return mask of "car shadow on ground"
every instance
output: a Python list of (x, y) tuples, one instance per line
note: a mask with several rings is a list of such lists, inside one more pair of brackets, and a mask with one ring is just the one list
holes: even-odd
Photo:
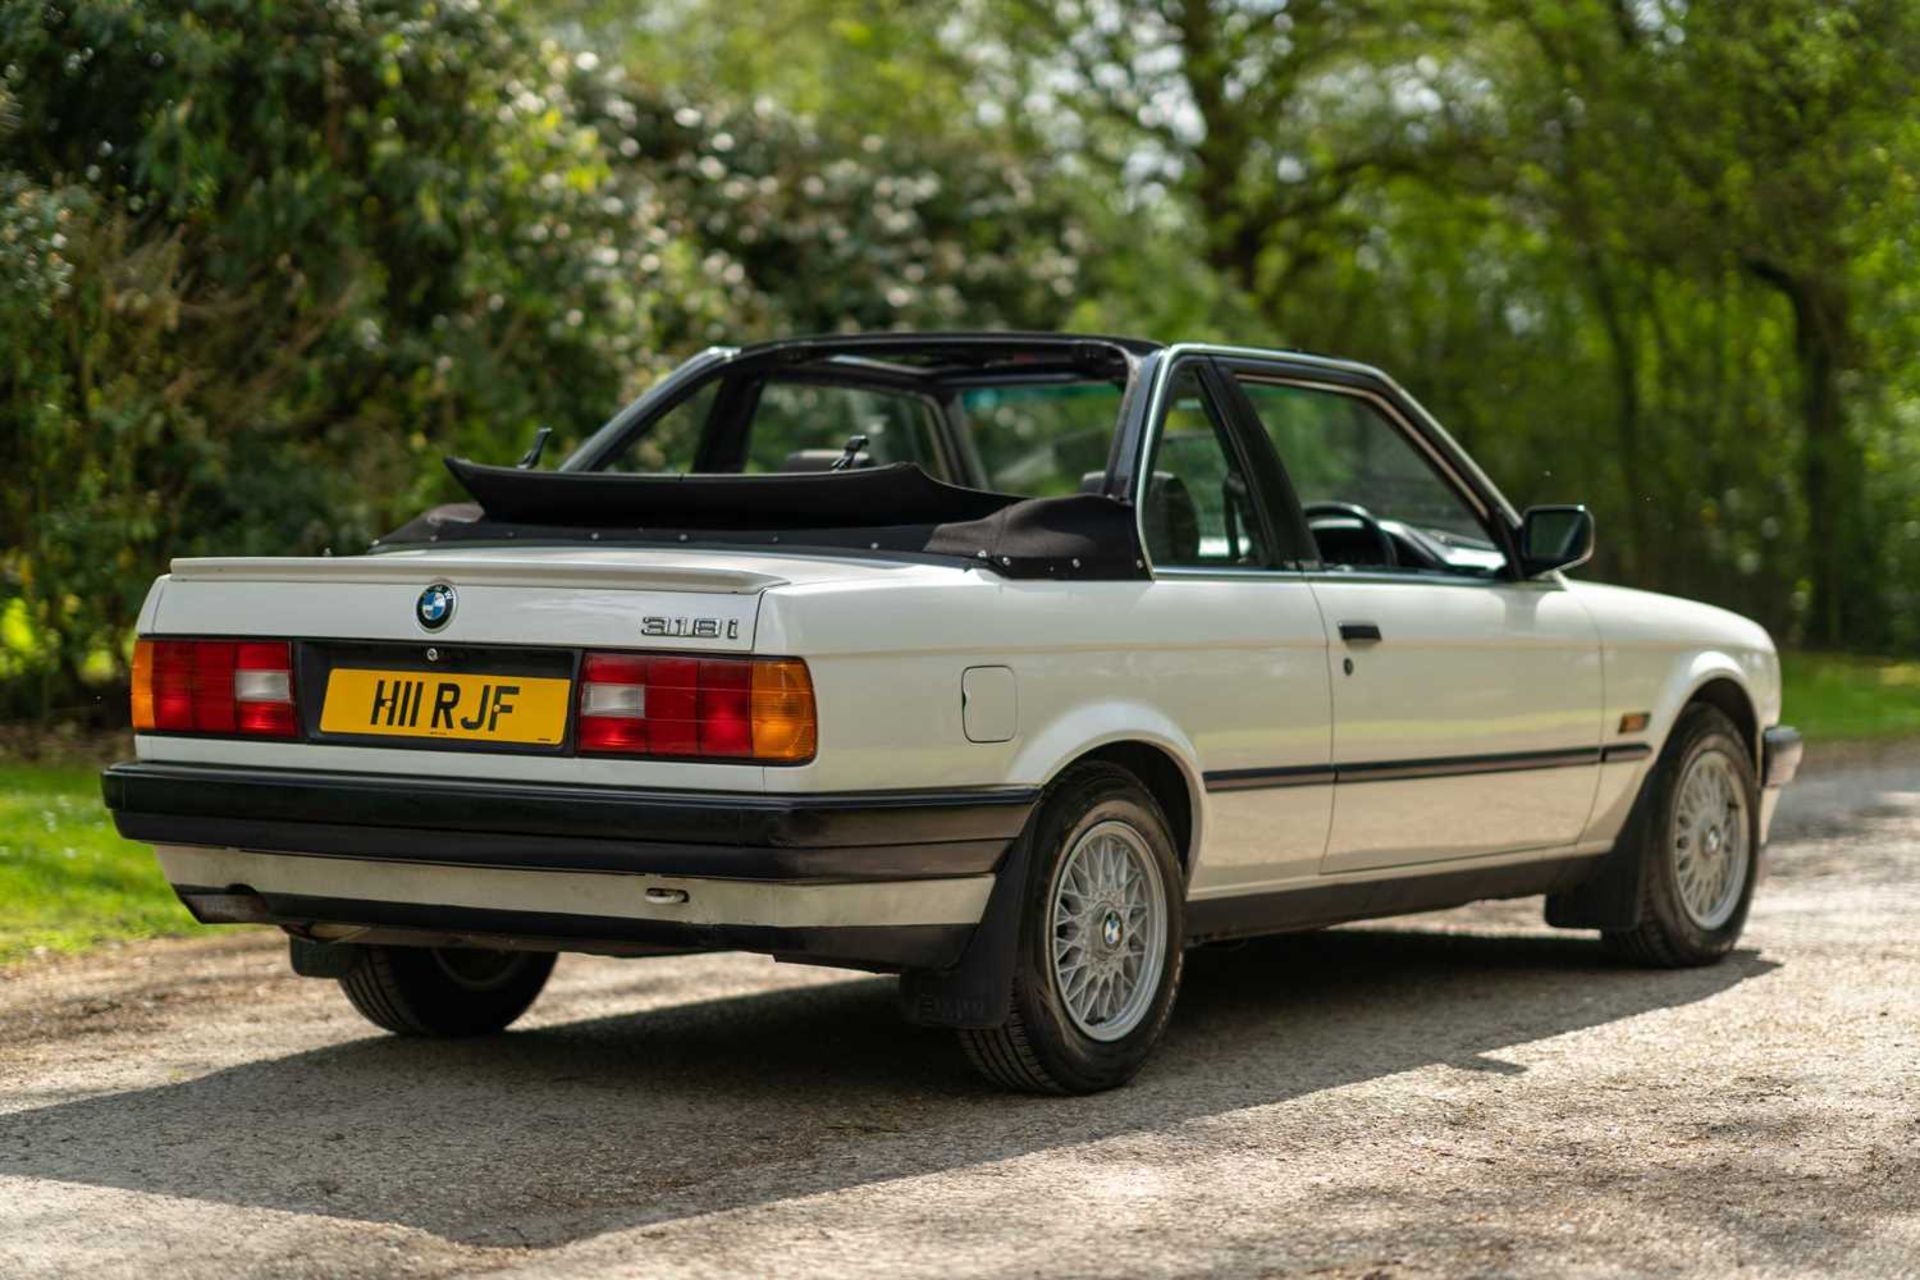
[[(1150, 1131), (1438, 1063), (1524, 1076), (1499, 1050), (1707, 998), (1776, 967), (1747, 950), (1709, 969), (1651, 972), (1617, 967), (1580, 936), (1504, 938), (1373, 928), (1274, 939), (1193, 953), (1176, 1019), (1154, 1060), (1131, 1088), (1083, 1100), (1005, 1097), (972, 1080), (949, 1033), (908, 1028), (896, 1018), (891, 980), (864, 978), (533, 1029), (481, 1041), (432, 1043), (381, 1036), (216, 1072), (197, 1079), (0, 1116), (0, 1173), (401, 1225), (467, 1244), (552, 1246), (613, 1230), (1019, 1157), (1025, 1154)], [(130, 1161), (128, 1134), (145, 1135), (144, 1154)]]

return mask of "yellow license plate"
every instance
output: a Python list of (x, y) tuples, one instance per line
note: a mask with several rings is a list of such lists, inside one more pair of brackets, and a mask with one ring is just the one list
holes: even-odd
[(451, 674), (338, 668), (330, 673), (320, 724), (322, 732), (548, 745), (563, 741), (569, 711), (571, 682), (566, 679), (520, 676)]

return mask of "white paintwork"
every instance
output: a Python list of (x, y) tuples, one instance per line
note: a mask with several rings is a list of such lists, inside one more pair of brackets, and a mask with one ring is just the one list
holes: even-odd
[[(1731, 680), (1766, 726), (1780, 719), (1778, 660), (1765, 631), (1738, 616), (1691, 602), (1558, 578), (1520, 584), (1438, 585), (1304, 574), (1166, 571), (1142, 582), (1014, 581), (975, 568), (834, 556), (584, 546), (489, 548), (467, 546), (312, 560), (183, 560), (155, 586), (140, 617), (143, 632), (765, 653), (807, 660), (820, 712), (819, 754), (809, 765), (783, 768), (141, 736), (144, 760), (720, 791), (802, 793), (1048, 783), (1085, 754), (1112, 743), (1145, 743), (1171, 759), (1189, 794), (1189, 898), (1225, 896), (1602, 851), (1614, 840), (1653, 758), (1535, 772), (1207, 791), (1205, 774), (1643, 743), (1659, 748), (1683, 705), (1709, 680)], [(459, 892), (536, 908), (521, 873), (409, 869), (317, 859), (275, 858), (304, 875), (401, 876), (380, 883), (447, 903)], [(968, 668), (1005, 668), (1015, 709), (1004, 741), (970, 740), (961, 691)], [(648, 641), (641, 620), (657, 615), (738, 621), (736, 639)], [(440, 580), (456, 586), (460, 604), (449, 627), (429, 636), (413, 620), (418, 591)], [(734, 923), (792, 910), (763, 886), (723, 908)], [(1345, 645), (1336, 630), (1346, 620), (1375, 621), (1386, 635), (1380, 645)], [(942, 906), (933, 914), (976, 920), (986, 890), (969, 880), (965, 908)], [(1646, 732), (1619, 735), (1621, 715), (1649, 713)], [(683, 881), (617, 878), (631, 889)]]
[(173, 560), (169, 572), (175, 581), (237, 581), (254, 584), (283, 582), (337, 584), (344, 582), (419, 584), (423, 572), (447, 582), (505, 586), (753, 594), (791, 580), (788, 576), (766, 571), (753, 561), (744, 565), (689, 563), (671, 560), (657, 551), (642, 553), (530, 547), (522, 550), (484, 554), (449, 554), (417, 549), (400, 549), (363, 557), (298, 557), (182, 558)]
[(1019, 730), (1017, 678), (1010, 666), (969, 666), (962, 674), (961, 690), (964, 732), (969, 741), (975, 743), (998, 743), (1012, 740)]
[(768, 769), (755, 765), (666, 762), (641, 763), (607, 758), (573, 758), (481, 752), (435, 752), (398, 748), (324, 745), (261, 740), (135, 735), (136, 756), (139, 760), (262, 768), (315, 769), (346, 773), (386, 774), (416, 777), (518, 780), (527, 782), (603, 786), (644, 786), (670, 789), (757, 792), (765, 790)]
[[(1589, 614), (1559, 582), (1419, 582), (1348, 579), (1328, 574), (1313, 581), (1334, 649), (1335, 765), (1592, 748), (1602, 745), (1602, 681), (1598, 636)], [(1588, 766), (1343, 785), (1339, 788), (1325, 870), (1360, 869), (1563, 846), (1575, 841), (1588, 821), (1598, 763)], [(1376, 623), (1385, 637), (1378, 642), (1340, 640), (1341, 622)]]
[[(506, 910), (707, 925), (769, 926), (786, 928), (974, 924), (980, 919), (993, 883), (993, 876), (853, 884), (789, 884), (690, 877), (441, 866), (179, 846), (158, 846), (156, 853), (171, 883), (190, 886), (249, 885), (256, 891), (396, 903)], [(666, 903), (648, 900), (649, 889), (685, 893), (685, 901)]]

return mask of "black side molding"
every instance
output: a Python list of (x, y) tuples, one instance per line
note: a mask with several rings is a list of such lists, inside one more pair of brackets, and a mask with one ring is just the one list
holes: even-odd
[(1297, 767), (1256, 768), (1209, 771), (1202, 776), (1207, 791), (1221, 791), (1333, 784), (1336, 780), (1336, 772), (1331, 766), (1303, 766)]
[(1336, 765), (1299, 766), (1208, 771), (1203, 776), (1207, 791), (1408, 780), (1587, 766), (1616, 759), (1634, 759), (1648, 752), (1643, 743), (1603, 748), (1595, 746), (1539, 751), (1347, 763)]

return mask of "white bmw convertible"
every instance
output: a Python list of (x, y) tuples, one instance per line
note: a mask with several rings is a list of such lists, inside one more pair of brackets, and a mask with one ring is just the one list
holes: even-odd
[(148, 842), (198, 920), (278, 926), (301, 973), (337, 979), (368, 1019), (397, 1033), (448, 1036), (500, 1031), (534, 1001), (561, 950), (632, 956), (715, 949), (899, 973), (906, 1017), (953, 1028), (979, 1071), (1011, 1089), (1086, 1093), (1126, 1081), (1167, 1025), (1190, 945), (1491, 899), (1546, 894), (1546, 916), (1646, 965), (1708, 964), (1733, 947), (1747, 915), (1774, 801), (1800, 759), (1799, 735), (1781, 725), (1776, 650), (1758, 625), (1702, 604), (1566, 579), (1592, 551), (1593, 523), (1580, 506), (1514, 509), (1419, 404), (1374, 368), (1294, 353), (1091, 337), (979, 333), (813, 338), (702, 353), (619, 414), (554, 469), (447, 463), (473, 501), (429, 511), (359, 556), (180, 560), (153, 587), (139, 622), (132, 701), (138, 760), (108, 770), (104, 793), (123, 835)]

